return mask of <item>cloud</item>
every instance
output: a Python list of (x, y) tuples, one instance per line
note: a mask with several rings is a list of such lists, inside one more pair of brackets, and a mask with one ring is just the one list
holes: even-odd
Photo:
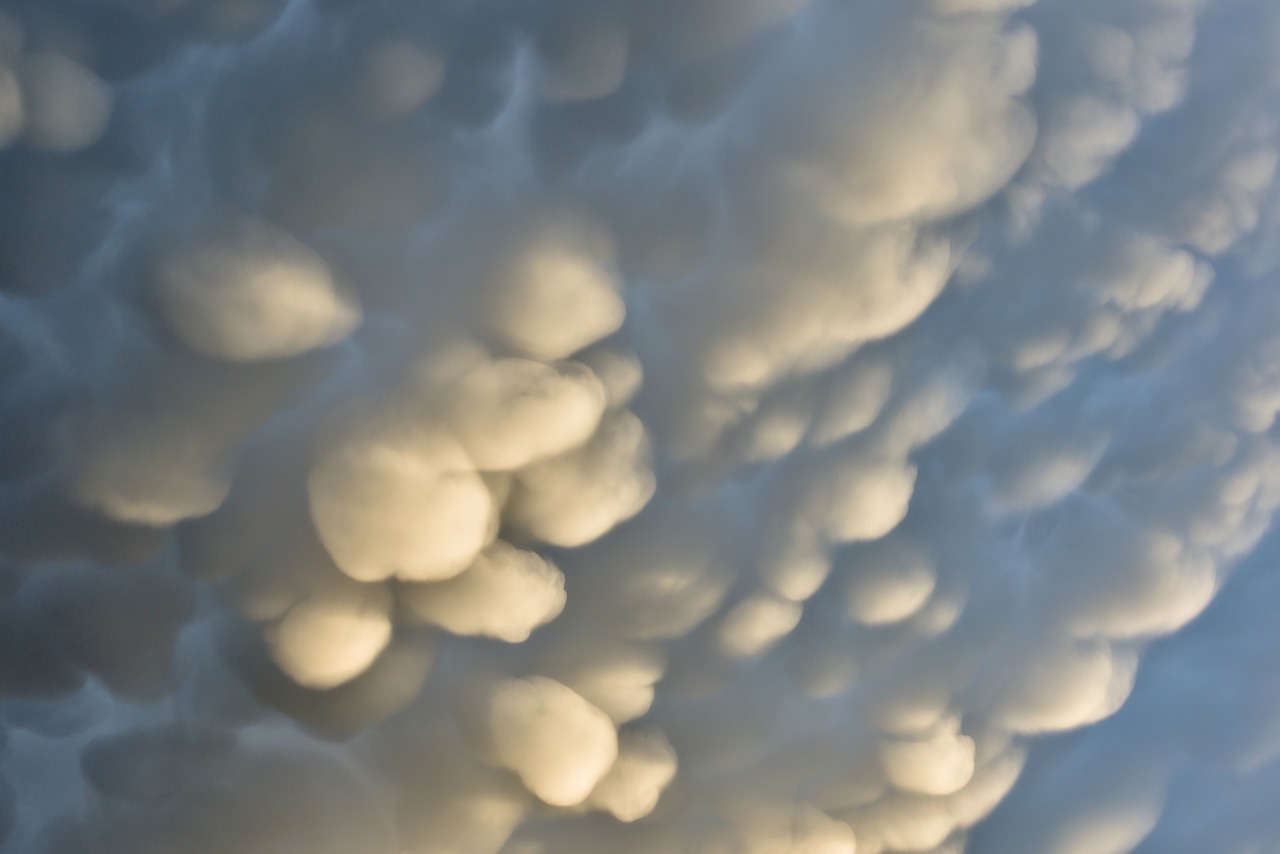
[(534, 553), (521, 551), (499, 541), (488, 548), (462, 575), (447, 581), (403, 589), (398, 600), (409, 613), (459, 635), (484, 635), (515, 643), (525, 641), (534, 629), (554, 619), (565, 608), (564, 576), (550, 563)]
[(541, 0), (522, 4), (229, 0), (152, 3), (12, 0), (0, 21), (0, 854), (80, 852), (811, 852), (815, 854), (1242, 851), (1270, 842), (1280, 703), (1270, 686), (1272, 517), (1280, 501), (1275, 273), (1280, 267), (1278, 15), (1265, 0), (956, 0), (852, 4), (829, 0)]
[(360, 308), (353, 297), (340, 292), (322, 258), (287, 234), (264, 225), (249, 223), (236, 227), (232, 236), (173, 254), (158, 263), (156, 295), (160, 310), (182, 342), (201, 355), (235, 361), (284, 358), (341, 341), (359, 324)]
[(572, 806), (585, 800), (609, 771), (618, 757), (617, 734), (607, 716), (563, 684), (541, 676), (520, 680), (506, 680), (485, 688), (476, 708), (463, 712), (462, 726), (483, 761), (513, 770), (534, 794), (554, 806)]

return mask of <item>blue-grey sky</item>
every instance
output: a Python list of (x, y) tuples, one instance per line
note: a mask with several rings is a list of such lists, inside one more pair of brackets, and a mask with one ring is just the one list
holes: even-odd
[(0, 854), (1262, 854), (1280, 849), (1279, 533), (1272, 530), (1280, 493), (1280, 6), (1269, 0), (0, 0)]

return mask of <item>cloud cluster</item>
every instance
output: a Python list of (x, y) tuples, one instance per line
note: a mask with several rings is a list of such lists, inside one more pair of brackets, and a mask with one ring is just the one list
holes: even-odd
[(1247, 850), (1275, 829), (1256, 792), (1273, 785), (1280, 704), (1257, 684), (1271, 648), (1265, 607), (1276, 595), (1257, 569), (1230, 578), (1242, 557), (1265, 564), (1280, 490), (1280, 364), (1270, 279), (1280, 267), (1279, 15), (1266, 0), (541, 0), (523, 4), (243, 0), (10, 2), (0, 13), (0, 854), (282, 852), (918, 854)]

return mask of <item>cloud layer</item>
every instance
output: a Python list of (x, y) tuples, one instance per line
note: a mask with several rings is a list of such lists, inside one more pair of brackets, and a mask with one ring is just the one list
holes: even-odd
[(191, 0), (169, 3), (10, 0), (0, 18), (0, 854), (684, 852), (775, 854), (1248, 851), (1270, 839), (1279, 706), (1269, 693), (1271, 518), (1280, 500), (1280, 303), (1270, 287), (1279, 265), (1280, 15), (1267, 0), (560, 0), (430, 4), (389, 0)]

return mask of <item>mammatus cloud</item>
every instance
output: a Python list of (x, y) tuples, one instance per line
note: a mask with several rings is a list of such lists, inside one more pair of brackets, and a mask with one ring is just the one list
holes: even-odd
[(8, 0), (0, 15), (0, 854), (294, 854), (535, 854), (541, 852), (869, 854), (1251, 852), (1271, 844), (1280, 704), (1266, 686), (1274, 653), (1271, 519), (1280, 499), (1277, 190), (1280, 14), (1265, 0), (547, 0), (464, 4), (335, 0)]

